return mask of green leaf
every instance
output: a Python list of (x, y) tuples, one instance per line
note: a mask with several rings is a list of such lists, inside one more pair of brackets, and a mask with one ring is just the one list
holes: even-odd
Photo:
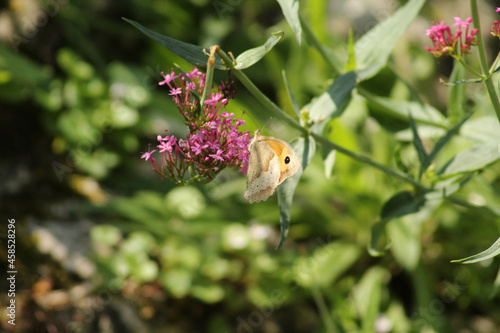
[(442, 80), (440, 80), (440, 83), (446, 86), (453, 86), (460, 85), (464, 83), (480, 83), (484, 80), (480, 79), (464, 79), (460, 80), (452, 82), (446, 82)]
[[(125, 18), (121, 18), (135, 27), (147, 36), (152, 39), (195, 66), (203, 67), (207, 66), (208, 55), (204, 53), (205, 48), (176, 40), (172, 38), (154, 32), (138, 23), (132, 20)], [(220, 56), (216, 55), (215, 68), (223, 70), (228, 68), (221, 62)]]
[(441, 199), (445, 198), (457, 191), (470, 181), (473, 178), (473, 174), (469, 174), (464, 177), (464, 175), (457, 175), (453, 177), (442, 180), (436, 183), (433, 187), (432, 191), (427, 192), (425, 195), (426, 200), (430, 200)]
[(299, 0), (277, 0), (288, 23), (296, 35), (297, 40), (300, 46), (301, 42), (301, 34), (302, 30), (299, 18)]
[(473, 172), (481, 169), (493, 163), (497, 162), (500, 158), (500, 142), (490, 142), (476, 145), (457, 154), (449, 161), (444, 169), (440, 174), (447, 176), (451, 176), (467, 172)]
[(322, 154), (325, 170), (325, 176), (328, 180), (332, 177), (333, 169), (336, 159), (336, 150), (327, 148), (328, 147), (322, 146)]
[(450, 262), (455, 263), (470, 264), (486, 260), (494, 257), (500, 254), (500, 239), (499, 237), (493, 245), (492, 245), (486, 250), (482, 252), (472, 256), (465, 258), (457, 260), (453, 260)]
[(372, 225), (370, 235), (370, 242), (368, 245), (368, 251), (370, 255), (376, 257), (384, 255), (390, 248), (391, 245), (390, 242), (382, 249), (379, 249), (379, 243), (381, 243), (381, 236), (385, 233), (387, 223), (391, 220), (387, 219), (384, 219), (378, 221)]
[(301, 167), (294, 176), (285, 180), (278, 188), (277, 195), (278, 193), (278, 201), (280, 212), (281, 235), (279, 243), (277, 246), (278, 250), (286, 239), (289, 229), (292, 203), (294, 192), (302, 174), (314, 155), (316, 147), (315, 140), (309, 135), (306, 139), (302, 137), (291, 144), (301, 161)]
[(381, 256), (390, 248), (391, 244), (387, 244), (384, 249), (380, 250), (379, 248), (380, 238), (384, 232), (387, 224), (391, 219), (419, 212), (424, 205), (425, 201), (425, 197), (423, 193), (417, 193), (417, 194), (407, 191), (403, 191), (397, 193), (388, 200), (382, 207), (380, 215), (381, 219), (373, 225), (371, 229), (371, 239), (368, 248), (370, 255), (375, 256)]
[(483, 142), (500, 141), (500, 124), (496, 116), (492, 115), (488, 115), (477, 118), (471, 119), (465, 123), (462, 127), (460, 131), (461, 136), (476, 140)]
[(383, 206), (380, 214), (382, 220), (386, 219), (390, 219), (418, 212), (425, 201), (424, 196), (420, 193), (416, 194), (408, 191), (399, 192), (390, 198)]
[(391, 53), (399, 39), (404, 33), (417, 15), (426, 0), (411, 0), (398, 10), (396, 13), (386, 20), (380, 23), (368, 32), (356, 43), (355, 48), (357, 67), (356, 71), (360, 80), (365, 80), (377, 74), (386, 64)]
[(424, 147), (417, 130), (413, 117), (409, 113), (410, 126), (412, 130), (413, 134), (413, 144), (417, 152), (419, 159), (420, 165), (419, 176), (419, 180), (421, 179), (422, 175), (427, 169), (431, 163), (431, 160)]
[(264, 55), (270, 51), (284, 36), (284, 31), (278, 31), (280, 32), (272, 33), (271, 37), (268, 39), (264, 45), (254, 48), (248, 50), (239, 55), (235, 60), (236, 64), (234, 66), (235, 69), (244, 69), (250, 67), (264, 57)]
[(458, 131), (463, 124), (469, 119), (472, 114), (471, 112), (456, 125), (446, 133), (446, 135), (440, 138), (433, 148), (433, 149), (429, 155), (430, 159), (434, 160), (443, 147), (445, 146)]
[[(355, 88), (357, 81), (355, 72), (351, 71), (336, 78), (334, 82), (325, 93), (314, 99), (306, 106), (303, 108), (309, 110), (309, 119), (316, 123), (323, 123), (331, 118), (337, 117), (341, 115), (345, 109), (345, 103), (349, 98), (353, 89)], [(320, 130), (316, 128), (315, 132), (320, 132)]]

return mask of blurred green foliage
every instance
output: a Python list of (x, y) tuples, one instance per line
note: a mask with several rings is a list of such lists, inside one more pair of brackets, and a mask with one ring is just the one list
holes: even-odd
[[(499, 236), (500, 219), (489, 211), (456, 205), (435, 197), (416, 209), (413, 205), (419, 197), (408, 184), (339, 153), (330, 156), (325, 168), (319, 148), (299, 181), (291, 208), (292, 222), (287, 240), (279, 251), (274, 250), (280, 238), (277, 198), (249, 206), (242, 198), (246, 180), (235, 171), (225, 171), (206, 186), (176, 187), (160, 179), (139, 156), (166, 129), (182, 136), (185, 130), (167, 91), (157, 86), (160, 72), (178, 65), (188, 71), (191, 65), (145, 37), (120, 17), (132, 18), (152, 30), (204, 48), (216, 44), (236, 55), (264, 43), (274, 31), (285, 30), (285, 38), (245, 73), (270, 98), (291, 115), (295, 113), (280, 71), (284, 69), (298, 105), (306, 105), (329, 88), (334, 72), (304, 39), (299, 48), (295, 35), (284, 20), (278, 2), (264, 0), (244, 1), (71, 1), (48, 4), (42, 1), (11, 1), (0, 9), (10, 15), (13, 27), (0, 44), (0, 97), (2, 126), (8, 140), (3, 150), (2, 176), (16, 184), (1, 191), (8, 213), (22, 216), (26, 226), (29, 216), (71, 224), (73, 220), (91, 220), (93, 225), (88, 231), (97, 274), (87, 279), (96, 285), (95, 293), (110, 291), (114, 298), (127, 297), (150, 332), (455, 332), (459, 331), (494, 332), (500, 325), (498, 258), (467, 267), (449, 262), (487, 249)], [(497, 162), (500, 127), (484, 91), (478, 84), (445, 88), (437, 83), (440, 76), (460, 78), (460, 73), (450, 73), (451, 63), (444, 59), (438, 61), (424, 51), (427, 22), (437, 17), (449, 20), (468, 11), (468, 2), (453, 5), (453, 12), (445, 0), (427, 4), (413, 26), (398, 42), (386, 68), (362, 84), (339, 115), (325, 123), (326, 137), (334, 143), (418, 179), (421, 165), (407, 111), (411, 108), (423, 149), (429, 150), (466, 114), (474, 112), (422, 175), (422, 182), (454, 192), (461, 200), (500, 210), (500, 166)], [(370, 10), (357, 12), (352, 2), (300, 1), (300, 10), (329, 54), (348, 60), (349, 27), (357, 41), (375, 22), (398, 9), (400, 2), (382, 1)], [(23, 273), (33, 282), (45, 274), (55, 279), (57, 289), (67, 290), (83, 281), (73, 276), (66, 280), (38, 268), (47, 261), (31, 263), (32, 248), (19, 244), (18, 262), (26, 262)], [(265, 123), (270, 115), (240, 84), (238, 94), (227, 110), (241, 115), (243, 109)], [(267, 131), (288, 141), (298, 135), (273, 118)], [(29, 323), (62, 326), (58, 311), (36, 308), (46, 316)], [(126, 294), (130, 285), (155, 287), (153, 295), (140, 287), (135, 295)], [(76, 175), (95, 181), (90, 189), (73, 181)], [(62, 218), (50, 207), (56, 202), (71, 212)], [(98, 324), (81, 320), (78, 328), (89, 332)], [(35, 21), (27, 8), (47, 17), (47, 22)], [(227, 72), (216, 72), (215, 84), (227, 78)], [(261, 127), (244, 115), (250, 130)], [(371, 245), (374, 231), (380, 232), (376, 244)], [(29, 167), (29, 177), (15, 173)], [(495, 11), (484, 3), (483, 13)], [(477, 160), (477, 148), (485, 159)], [(368, 248), (378, 249), (376, 258)], [(405, 214), (394, 209), (403, 206)]]

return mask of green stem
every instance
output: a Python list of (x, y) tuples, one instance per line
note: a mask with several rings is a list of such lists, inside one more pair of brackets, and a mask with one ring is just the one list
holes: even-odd
[(209, 58), (207, 62), (207, 68), (206, 73), (205, 84), (203, 92), (201, 97), (200, 98), (200, 110), (203, 110), (204, 104), (205, 101), (208, 94), (212, 89), (212, 85), (213, 77), (215, 62), (215, 56), (214, 54), (215, 50), (219, 49), (219, 46), (215, 46), (211, 48), (211, 52)]
[[(405, 182), (413, 185), (417, 190), (424, 191), (429, 191), (431, 190), (417, 180), (397, 170), (390, 168), (371, 159), (365, 156), (351, 151), (338, 145), (315, 133), (311, 133), (309, 129), (303, 127), (295, 120), (289, 116), (283, 111), (258, 89), (248, 77), (241, 71), (235, 69), (232, 61), (226, 53), (219, 49), (217, 52), (225, 64), (250, 92), (256, 99), (262, 103), (265, 108), (292, 127), (298, 130), (304, 134), (312, 136), (315, 140), (326, 148), (331, 150), (335, 150), (358, 161), (369, 165)], [(485, 209), (492, 210), (487, 207), (480, 206), (476, 206), (462, 199), (452, 196), (447, 196), (445, 199), (458, 205), (469, 208), (483, 210)], [(500, 212), (496, 213), (500, 216)]]
[(353, 152), (334, 143), (315, 133), (310, 133), (310, 131), (302, 126), (296, 121), (286, 114), (254, 85), (244, 73), (238, 70), (234, 69), (231, 59), (220, 49), (218, 53), (228, 67), (232, 68), (232, 72), (254, 96), (258, 100), (270, 111), (289, 125), (306, 135), (310, 135), (318, 142), (324, 146), (332, 150), (336, 150), (341, 153), (350, 157), (360, 162), (368, 164), (405, 182), (410, 183), (420, 190), (424, 190), (426, 189), (420, 182), (401, 172), (388, 167), (373, 160), (363, 155)]
[(498, 97), (492, 80), (492, 76), (489, 72), (484, 46), (482, 39), (481, 33), (480, 20), (476, 0), (471, 0), (470, 2), (472, 15), (475, 28), (479, 30), (476, 36), (478, 41), (478, 49), (480, 64), (481, 69), (482, 73), (486, 78), (484, 82), (492, 104), (498, 119), (500, 122), (500, 101)]

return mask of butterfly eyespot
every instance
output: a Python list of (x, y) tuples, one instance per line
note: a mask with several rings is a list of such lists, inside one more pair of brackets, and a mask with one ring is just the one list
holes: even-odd
[(290, 158), (291, 157), (287, 156), (285, 158), (285, 164), (289, 164), (290, 162)]

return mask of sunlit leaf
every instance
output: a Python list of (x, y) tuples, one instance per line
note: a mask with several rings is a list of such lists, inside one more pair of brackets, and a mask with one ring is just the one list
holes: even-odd
[(388, 59), (399, 39), (404, 33), (417, 15), (425, 2), (424, 0), (411, 0), (390, 17), (386, 20), (378, 24), (368, 32), (356, 43), (355, 48), (357, 67), (357, 73), (359, 80), (365, 80), (377, 74), (387, 63)]
[(300, 46), (301, 43), (301, 35), (302, 29), (299, 18), (299, 0), (277, 0), (288, 23), (294, 32), (298, 42)]
[[(355, 72), (349, 72), (336, 78), (334, 82), (325, 93), (314, 99), (306, 106), (303, 108), (309, 110), (309, 117), (311, 121), (324, 124), (324, 121), (341, 115), (345, 109), (346, 101), (350, 98), (352, 91), (355, 88), (357, 81)], [(315, 129), (314, 131), (320, 133), (321, 129)]]
[(239, 69), (244, 69), (250, 67), (264, 57), (266, 53), (270, 51), (284, 36), (284, 32), (280, 31), (272, 34), (272, 36), (268, 39), (264, 45), (254, 48), (248, 50), (239, 55), (235, 60), (236, 62), (234, 68)]
[(500, 142), (491, 142), (487, 143), (478, 144), (455, 155), (442, 172), (442, 175), (447, 176), (452, 176), (461, 173), (477, 171), (487, 166), (500, 160)]
[(333, 169), (336, 159), (336, 150), (332, 149), (328, 149), (327, 147), (322, 146), (322, 154), (324, 165), (326, 178), (330, 179), (332, 177)]
[(495, 243), (491, 245), (488, 249), (482, 252), (472, 256), (465, 258), (457, 260), (453, 260), (450, 262), (455, 263), (470, 264), (486, 260), (494, 257), (500, 254), (500, 238), (498, 238), (495, 242)]
[(425, 149), (421, 140), (415, 123), (411, 114), (409, 116), (410, 124), (413, 134), (413, 144), (417, 153), (419, 160), (420, 164), (419, 179), (421, 179), (422, 175), (427, 169), (429, 166), (431, 162), (431, 160)]

